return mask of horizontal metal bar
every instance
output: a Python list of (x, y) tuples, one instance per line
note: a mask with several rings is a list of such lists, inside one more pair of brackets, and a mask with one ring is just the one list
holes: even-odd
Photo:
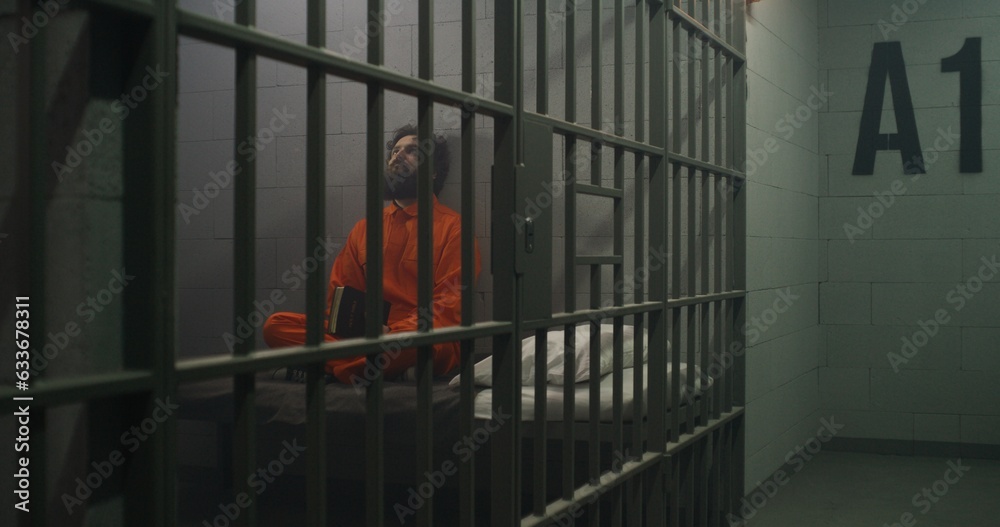
[(706, 425), (696, 427), (693, 432), (689, 433), (681, 434), (676, 442), (667, 442), (666, 455), (674, 455), (690, 447), (693, 443), (712, 432), (744, 414), (744, 407), (740, 406), (734, 406), (731, 410), (720, 414), (719, 418), (710, 420)]
[(729, 177), (734, 178), (738, 181), (742, 181), (747, 178), (743, 172), (705, 161), (696, 159), (680, 154), (671, 152), (669, 155), (669, 161), (679, 165)]
[[(143, 370), (133, 370), (63, 378), (52, 378), (40, 379), (32, 383), (28, 391), (20, 391), (10, 387), (0, 388), (0, 414), (13, 413), (17, 408), (17, 403), (26, 403), (36, 406), (51, 406), (70, 403), (74, 403), (132, 393), (152, 391), (154, 387), (154, 377), (151, 372)], [(31, 401), (14, 401), (13, 397), (32, 397)]]
[(745, 54), (738, 50), (684, 11), (675, 4), (670, 6), (669, 14), (670, 18), (679, 20), (683, 26), (690, 31), (698, 33), (705, 39), (709, 41), (710, 46), (720, 50), (724, 54), (742, 63), (746, 62)]
[(258, 350), (244, 357), (228, 356), (218, 356), (187, 360), (176, 363), (178, 382), (198, 381), (244, 373), (325, 361), (333, 359), (371, 355), (391, 349), (393, 342), (407, 348), (438, 343), (488, 337), (511, 332), (513, 327), (509, 322), (483, 322), (470, 326), (453, 326), (425, 332), (411, 332), (388, 334), (374, 339), (327, 342), (313, 347), (301, 346), (269, 350)]
[(137, 0), (84, 0), (81, 5), (87, 9), (92, 6), (101, 9), (107, 9), (152, 18), (157, 11), (157, 9), (152, 2)]
[(661, 157), (665, 155), (664, 149), (648, 144), (632, 140), (616, 135), (559, 119), (554, 117), (529, 112), (525, 112), (525, 120), (530, 120), (553, 128), (556, 133), (573, 135), (580, 138), (598, 142), (611, 147), (619, 146), (627, 151), (646, 154), (652, 156)]
[(479, 113), (494, 116), (513, 116), (513, 108), (509, 105), (469, 93), (444, 87), (431, 81), (401, 74), (383, 67), (352, 60), (326, 49), (298, 43), (252, 28), (238, 26), (179, 9), (178, 18), (178, 30), (182, 34), (217, 44), (232, 47), (244, 46), (251, 47), (261, 56), (304, 67), (319, 65), (328, 73), (361, 82), (377, 82), (387, 89), (410, 95), (428, 95), (433, 102), (472, 109)]
[(625, 195), (622, 189), (604, 187), (595, 185), (579, 183), (573, 186), (578, 194), (583, 194), (601, 197), (606, 197), (620, 199)]
[(594, 502), (607, 491), (637, 477), (641, 473), (658, 463), (663, 461), (664, 455), (660, 453), (651, 453), (647, 452), (639, 459), (623, 463), (621, 472), (616, 473), (610, 471), (603, 473), (599, 485), (587, 484), (577, 489), (573, 496), (573, 501), (561, 499), (551, 503), (546, 507), (545, 514), (541, 516), (532, 515), (522, 519), (520, 527), (531, 527), (549, 525), (558, 518), (567, 515), (573, 515), (569, 512), (573, 506), (580, 507), (580, 504)]
[(668, 300), (666, 304), (667, 308), (671, 308), (703, 304), (730, 299), (742, 298), (746, 296), (746, 290), (733, 290), (720, 293), (716, 293), (677, 298)]
[(746, 291), (740, 290), (672, 299), (665, 302), (652, 301), (598, 309), (579, 310), (569, 313), (556, 313), (550, 318), (524, 321), (521, 328), (526, 331), (544, 328), (554, 328), (558, 326), (591, 321), (595, 319), (608, 319), (620, 316), (628, 316), (641, 313), (646, 313), (666, 308), (672, 308), (707, 303), (736, 298), (742, 298), (746, 296)]
[(660, 310), (665, 306), (662, 302), (645, 302), (598, 309), (577, 310), (570, 313), (556, 313), (550, 318), (526, 321), (522, 322), (522, 330), (534, 330), (542, 328), (554, 328), (558, 326), (611, 318), (621, 316), (626, 316)]
[(604, 256), (600, 255), (584, 255), (580, 256), (577, 256), (575, 260), (577, 265), (606, 265), (623, 264), (623, 256), (619, 255), (608, 255)]

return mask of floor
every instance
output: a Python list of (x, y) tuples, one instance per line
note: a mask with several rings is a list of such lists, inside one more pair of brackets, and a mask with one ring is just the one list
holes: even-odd
[(784, 477), (775, 473), (745, 499), (741, 513), (750, 527), (913, 527), (1000, 527), (1000, 461), (993, 460), (933, 458), (834, 452), (822, 452), (818, 456), (785, 469)]

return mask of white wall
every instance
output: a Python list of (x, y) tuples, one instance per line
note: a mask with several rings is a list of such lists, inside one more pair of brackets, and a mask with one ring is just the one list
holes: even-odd
[[(1000, 367), (1000, 276), (991, 278), (959, 311), (957, 302), (949, 301), (949, 291), (975, 277), (982, 266), (981, 258), (1000, 255), (1000, 216), (995, 212), (1000, 185), (996, 163), (1000, 140), (1000, 44), (995, 37), (1000, 26), (1000, 3), (988, 0), (895, 2), (862, 0), (823, 2), (820, 23), (821, 74), (837, 94), (821, 117), (820, 144), (824, 177), (820, 207), (821, 268), (820, 313), (829, 352), (819, 375), (822, 406), (845, 424), (844, 437), (978, 444), (1000, 444), (1000, 393), (996, 389)], [(916, 177), (903, 174), (899, 152), (878, 152), (874, 176), (851, 175), (873, 44), (883, 41), (901, 41), (920, 140), (928, 164), (927, 173)], [(940, 60), (958, 52), (967, 37), (982, 37), (984, 173), (959, 174), (958, 155), (960, 142), (937, 141), (939, 130), (959, 130), (959, 74), (941, 72)], [(919, 322), (931, 320), (939, 310), (947, 320), (910, 358), (903, 356), (903, 339), (922, 332)], [(887, 93), (881, 131), (895, 131), (891, 96)], [(892, 190), (898, 189), (890, 206), (880, 206), (874, 194)], [(859, 221), (859, 208), (872, 211), (877, 218)], [(895, 371), (889, 354), (905, 359)]]
[(747, 254), (747, 286), (749, 291), (746, 372), (747, 391), (746, 486), (748, 491), (782, 465), (797, 446), (815, 435), (820, 423), (817, 365), (822, 356), (818, 309), (818, 245), (817, 240), (819, 107), (824, 86), (818, 74), (817, 2), (784, 0), (761, 2), (748, 6), (747, 29), (748, 85), (747, 140), (748, 155)]

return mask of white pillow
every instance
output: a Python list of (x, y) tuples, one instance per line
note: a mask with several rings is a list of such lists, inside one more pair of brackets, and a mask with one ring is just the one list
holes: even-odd
[[(590, 324), (585, 324), (576, 327), (575, 346), (575, 373), (568, 379), (565, 373), (565, 349), (563, 339), (564, 332), (560, 330), (549, 332), (549, 354), (557, 353), (560, 361), (549, 366), (547, 377), (549, 384), (558, 385), (564, 385), (567, 380), (576, 383), (583, 382), (589, 380), (591, 375), (590, 355)], [(603, 324), (600, 329), (600, 363), (598, 369), (598, 378), (613, 372), (613, 324)], [(630, 368), (634, 366), (634, 326), (624, 325), (623, 330), (623, 368)], [(642, 347), (642, 362), (645, 363), (648, 357), (648, 341), (647, 336), (644, 332)], [(534, 338), (529, 336), (533, 350)], [(553, 345), (553, 338), (557, 340), (557, 345)]]
[[(547, 380), (549, 384), (561, 385), (565, 382), (564, 363), (565, 355), (564, 332), (561, 328), (547, 332)], [(575, 353), (576, 371), (572, 378), (576, 382), (588, 381), (590, 377), (590, 325), (586, 323), (577, 326), (574, 345)], [(533, 335), (522, 340), (521, 361), (521, 385), (533, 386), (535, 377), (535, 345), (536, 339)], [(603, 376), (612, 371), (613, 351), (613, 324), (604, 324), (600, 326), (601, 358), (598, 375)], [(477, 363), (474, 368), (474, 384), (481, 386), (492, 386), (492, 355)], [(623, 355), (624, 369), (634, 366), (633, 327), (626, 324), (623, 328)], [(647, 336), (643, 334), (643, 362), (647, 360), (648, 353)], [(460, 376), (456, 376), (449, 384), (456, 385), (460, 382)]]

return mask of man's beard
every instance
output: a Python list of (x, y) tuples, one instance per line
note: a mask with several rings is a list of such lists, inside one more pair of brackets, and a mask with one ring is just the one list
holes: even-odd
[(401, 164), (396, 166), (388, 167), (385, 173), (385, 180), (384, 199), (388, 200), (401, 199), (415, 199), (418, 193), (417, 184), (418, 180), (416, 172)]

